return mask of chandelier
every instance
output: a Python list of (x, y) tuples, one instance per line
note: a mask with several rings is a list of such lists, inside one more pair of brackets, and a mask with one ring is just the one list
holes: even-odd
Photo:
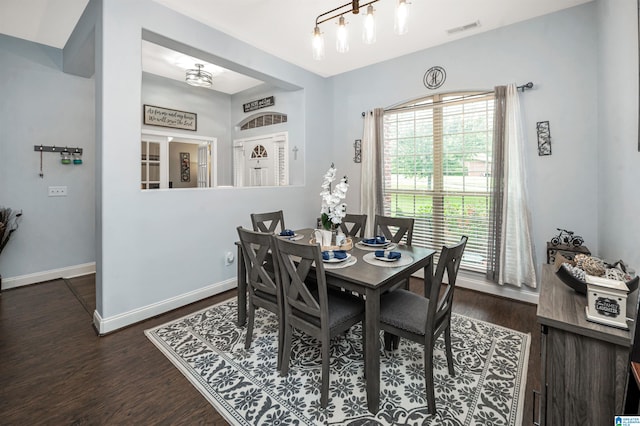
[[(381, 0), (374, 0), (361, 4), (359, 0), (352, 0), (352, 1), (336, 8), (321, 14), (316, 18), (315, 25), (312, 35), (312, 42), (313, 58), (320, 61), (324, 56), (324, 38), (319, 26), (322, 23), (338, 18), (338, 25), (336, 43), (336, 48), (338, 52), (343, 53), (348, 52), (349, 48), (347, 24), (344, 15), (351, 12), (355, 15), (359, 14), (361, 7), (366, 8), (366, 12), (363, 18), (362, 37), (364, 43), (369, 44), (373, 44), (376, 40), (376, 27), (373, 4)], [(408, 30), (408, 2), (405, 0), (396, 0), (395, 19), (394, 30), (397, 35), (405, 34)]]
[(201, 70), (205, 66), (201, 64), (195, 64), (196, 69), (188, 69), (186, 72), (186, 82), (190, 85), (200, 87), (212, 87), (212, 74), (206, 71)]

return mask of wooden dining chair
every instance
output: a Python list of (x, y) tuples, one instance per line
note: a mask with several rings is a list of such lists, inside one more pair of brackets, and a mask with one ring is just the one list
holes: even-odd
[(365, 214), (346, 214), (341, 223), (340, 227), (343, 233), (348, 236), (364, 237), (365, 227), (366, 229), (367, 215)]
[(414, 225), (414, 218), (391, 217), (389, 216), (376, 215), (374, 223), (374, 236), (383, 235), (388, 239), (395, 243), (400, 243), (404, 237), (404, 241), (407, 245), (411, 245)]
[[(399, 243), (404, 240), (407, 245), (412, 245), (412, 239), (414, 223), (414, 218), (391, 217), (389, 216), (376, 215), (374, 223), (374, 236), (382, 235), (389, 240), (395, 243)], [(409, 279), (403, 279), (390, 288), (389, 292), (401, 287), (408, 289), (409, 287)]]
[(286, 229), (284, 219), (283, 210), (278, 211), (262, 213), (251, 213), (251, 219), (254, 232), (255, 231), (269, 233), (274, 233), (282, 231)]
[[(280, 267), (283, 292), (285, 322), (283, 356), (281, 376), (287, 375), (291, 356), (292, 332), (294, 328), (300, 330), (319, 341), (321, 358), (321, 396), (320, 401), (323, 408), (328, 405), (330, 350), (330, 341), (348, 330), (354, 325), (364, 320), (364, 301), (346, 292), (328, 290), (325, 275), (320, 246), (316, 245), (302, 244), (274, 237)], [(314, 278), (311, 286), (306, 283), (310, 275)], [(363, 348), (366, 347), (363, 333)]]
[[(436, 271), (428, 295), (423, 296), (404, 289), (399, 289), (383, 294), (380, 301), (380, 329), (385, 331), (384, 339), (385, 349), (390, 350), (397, 349), (401, 337), (420, 343), (424, 345), (424, 359), (428, 412), (432, 414), (436, 414), (433, 371), (433, 353), (436, 340), (440, 335), (444, 333), (448, 371), (451, 376), (455, 375), (451, 345), (451, 317), (453, 297), (457, 275), (468, 237), (463, 236), (458, 244), (448, 247), (443, 245)], [(440, 298), (441, 286), (445, 286)], [(446, 283), (444, 279), (445, 271), (447, 276)]]
[(282, 287), (280, 283), (280, 273), (278, 263), (271, 260), (274, 243), (272, 234), (252, 231), (238, 226), (237, 230), (248, 277), (247, 281), (248, 297), (248, 316), (245, 349), (249, 349), (251, 344), (254, 326), (255, 308), (262, 308), (274, 313), (278, 318), (278, 344), (277, 369), (281, 370), (282, 357), (284, 321), (282, 295)]

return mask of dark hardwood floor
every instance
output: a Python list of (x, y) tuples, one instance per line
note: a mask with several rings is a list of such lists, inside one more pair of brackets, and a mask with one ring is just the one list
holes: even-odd
[[(163, 424), (188, 425), (200, 424), (223, 425), (228, 424), (186, 379), (144, 335), (144, 330), (188, 314), (236, 295), (235, 289), (98, 338), (92, 324), (92, 316), (95, 309), (95, 292), (93, 275), (66, 280), (58, 280), (0, 292), (0, 425), (44, 424), (67, 425)], [(523, 424), (531, 425), (532, 389), (540, 389), (540, 333), (536, 321), (536, 306), (458, 288), (454, 300), (454, 312), (532, 334), (523, 419)], [(419, 282), (415, 279), (411, 288), (419, 289)]]

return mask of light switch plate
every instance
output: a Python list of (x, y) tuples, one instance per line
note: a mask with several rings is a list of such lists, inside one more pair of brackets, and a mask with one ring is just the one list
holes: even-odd
[(49, 186), (48, 189), (48, 196), (51, 197), (66, 197), (67, 195), (67, 186)]

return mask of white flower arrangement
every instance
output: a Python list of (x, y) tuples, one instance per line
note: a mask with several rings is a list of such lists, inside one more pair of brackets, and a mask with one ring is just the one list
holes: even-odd
[(322, 199), (321, 214), (321, 219), (323, 227), (328, 230), (336, 229), (346, 214), (346, 205), (342, 200), (346, 199), (346, 195), (348, 188), (347, 176), (344, 176), (332, 191), (332, 184), (336, 177), (337, 170), (332, 163), (324, 178), (322, 186), (323, 190), (320, 194)]

